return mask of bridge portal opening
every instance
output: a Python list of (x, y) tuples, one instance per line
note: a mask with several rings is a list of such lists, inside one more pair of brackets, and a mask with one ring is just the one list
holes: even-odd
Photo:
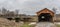
[(50, 13), (41, 13), (38, 17), (38, 22), (51, 22), (52, 20), (52, 15), (51, 17)]

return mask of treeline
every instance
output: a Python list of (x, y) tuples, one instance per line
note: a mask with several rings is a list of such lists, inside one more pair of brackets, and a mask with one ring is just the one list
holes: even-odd
[(14, 17), (18, 16), (19, 12), (19, 10), (17, 9), (14, 11), (7, 10), (7, 9), (3, 7), (4, 8), (0, 9), (0, 17)]

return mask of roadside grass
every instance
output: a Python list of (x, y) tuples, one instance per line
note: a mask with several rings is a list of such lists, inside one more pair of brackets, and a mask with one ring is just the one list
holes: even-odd
[(25, 24), (20, 27), (31, 27), (31, 25)]
[(34, 27), (34, 25), (29, 25), (29, 23), (26, 23), (21, 26), (22, 27)]
[(60, 27), (60, 25), (55, 25), (58, 27)]
[(31, 25), (25, 24), (20, 27), (34, 27), (34, 25)]

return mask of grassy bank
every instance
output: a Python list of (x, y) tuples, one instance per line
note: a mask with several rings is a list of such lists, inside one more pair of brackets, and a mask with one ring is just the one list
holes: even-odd
[(29, 23), (26, 23), (21, 26), (22, 27), (34, 27), (34, 25), (29, 25)]
[(55, 25), (58, 27), (60, 27), (60, 25)]

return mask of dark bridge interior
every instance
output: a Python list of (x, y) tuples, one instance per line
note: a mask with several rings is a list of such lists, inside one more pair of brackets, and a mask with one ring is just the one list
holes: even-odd
[(52, 15), (51, 17), (50, 13), (43, 13), (39, 15), (38, 18), (38, 22), (50, 22), (52, 19)]

